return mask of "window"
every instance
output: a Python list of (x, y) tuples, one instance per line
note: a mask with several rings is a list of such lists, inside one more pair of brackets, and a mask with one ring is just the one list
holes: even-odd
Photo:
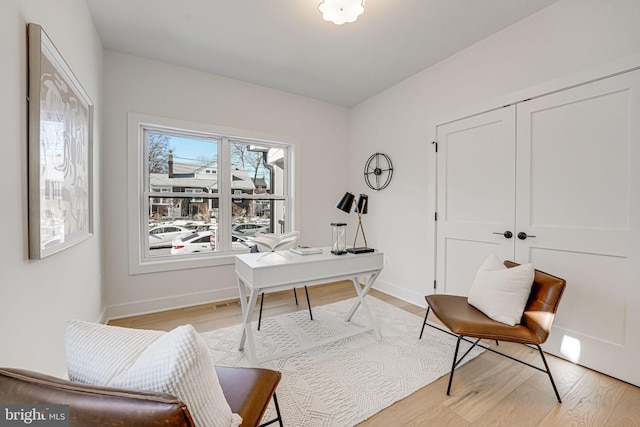
[[(135, 190), (140, 208), (135, 219), (140, 232), (137, 239), (138, 256), (129, 263), (133, 273), (193, 267), (192, 261), (205, 258), (210, 266), (212, 257), (229, 263), (229, 255), (248, 251), (251, 244), (247, 239), (262, 231), (279, 233), (291, 230), (292, 218), (290, 198), (292, 185), (291, 172), (292, 144), (241, 137), (242, 132), (222, 133), (212, 128), (204, 130), (202, 124), (191, 124), (180, 126), (167, 126), (167, 119), (140, 120), (138, 115), (129, 114), (136, 118), (135, 129), (130, 124), (130, 141), (136, 132), (135, 142), (138, 161), (136, 175), (140, 177)], [(130, 221), (135, 216), (130, 212)], [(130, 170), (134, 167), (130, 159)]]
[[(188, 188), (184, 190), (187, 193), (194, 193), (192, 194), (202, 193), (203, 191), (203, 189), (199, 188)], [(200, 198), (191, 198), (190, 201), (192, 203), (202, 203), (204, 199)]]
[[(157, 197), (159, 198), (154, 198), (151, 203), (155, 205), (169, 205), (172, 199), (168, 198), (163, 198)], [(169, 187), (153, 187), (151, 191), (159, 193), (167, 192), (171, 192), (173, 190)]]

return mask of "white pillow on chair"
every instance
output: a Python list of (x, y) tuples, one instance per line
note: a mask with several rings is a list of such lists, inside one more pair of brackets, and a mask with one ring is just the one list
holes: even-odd
[(493, 320), (513, 326), (519, 323), (530, 294), (535, 272), (532, 264), (524, 264), (510, 268), (506, 267), (493, 253), (480, 267), (475, 276), (469, 292), (468, 302)]
[(132, 365), (150, 344), (166, 333), (161, 331), (124, 328), (77, 320), (69, 320), (67, 324), (65, 342), (66, 360), (68, 375), (71, 381), (94, 385), (105, 385)]
[[(79, 321), (70, 321), (67, 328), (67, 355), (69, 375), (71, 379), (83, 379), (85, 383), (129, 389), (162, 392), (177, 397), (185, 403), (198, 427), (238, 427), (242, 420), (239, 415), (233, 414), (224, 396), (207, 346), (203, 339), (191, 325), (181, 326), (169, 332), (149, 331), (122, 328)], [(111, 367), (105, 372), (99, 372), (105, 365)], [(119, 335), (121, 344), (115, 346)], [(84, 349), (83, 342), (89, 347)], [(81, 358), (88, 358), (80, 363)]]

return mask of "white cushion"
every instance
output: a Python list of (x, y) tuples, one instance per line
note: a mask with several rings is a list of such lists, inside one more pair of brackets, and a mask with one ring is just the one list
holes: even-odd
[[(73, 345), (67, 345), (67, 358), (74, 367), (74, 377), (101, 381), (92, 384), (123, 388), (161, 392), (175, 396), (186, 403), (197, 427), (238, 427), (242, 420), (240, 416), (232, 413), (221, 389), (209, 351), (204, 341), (191, 325), (181, 326), (169, 332), (145, 331), (102, 325), (86, 326), (86, 322), (72, 321), (68, 326), (67, 337), (78, 337), (77, 329), (87, 330), (92, 329), (98, 336), (91, 337), (91, 351), (82, 348), (81, 343), (73, 338)], [(134, 352), (122, 345), (117, 346), (122, 351), (122, 357), (111, 347), (115, 344), (117, 335), (121, 335), (124, 340), (136, 347)], [(110, 364), (118, 367), (109, 369), (107, 374), (96, 375), (102, 364)], [(131, 342), (130, 337), (140, 334), (145, 344)], [(73, 362), (91, 353), (93, 357), (84, 363)], [(86, 369), (90, 375), (77, 371), (81, 368)], [(120, 360), (120, 362), (111, 361), (106, 358)], [(100, 344), (100, 336), (105, 338)], [(108, 381), (102, 382), (108, 377)]]
[(475, 276), (469, 292), (468, 302), (493, 320), (513, 326), (519, 323), (530, 294), (535, 272), (532, 264), (524, 264), (510, 268), (503, 265), (496, 255), (492, 254), (480, 267)]
[(66, 360), (68, 373), (70, 380), (93, 385), (107, 385), (113, 378), (129, 368), (149, 345), (165, 333), (161, 331), (143, 330), (124, 328), (77, 320), (70, 320), (67, 324), (65, 342)]

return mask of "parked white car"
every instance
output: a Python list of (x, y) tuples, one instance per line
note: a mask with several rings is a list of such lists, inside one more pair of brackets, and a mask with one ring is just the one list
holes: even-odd
[(171, 252), (172, 255), (179, 255), (204, 252), (213, 252), (215, 249), (215, 239), (212, 231), (204, 231), (180, 238), (176, 238), (172, 243)]
[(170, 247), (175, 238), (187, 236), (195, 233), (195, 230), (173, 225), (162, 225), (151, 228), (149, 231), (149, 248), (153, 248)]
[(257, 233), (265, 233), (269, 232), (269, 224), (249, 223), (238, 223), (233, 225), (232, 230), (232, 236), (233, 240), (244, 240), (244, 238), (253, 236)]

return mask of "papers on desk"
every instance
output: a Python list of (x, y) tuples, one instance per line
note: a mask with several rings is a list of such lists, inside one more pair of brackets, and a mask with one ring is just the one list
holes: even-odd
[(301, 255), (318, 254), (322, 253), (322, 249), (321, 248), (317, 248), (305, 246), (298, 246), (294, 248), (289, 249), (291, 250), (290, 251), (296, 254)]

